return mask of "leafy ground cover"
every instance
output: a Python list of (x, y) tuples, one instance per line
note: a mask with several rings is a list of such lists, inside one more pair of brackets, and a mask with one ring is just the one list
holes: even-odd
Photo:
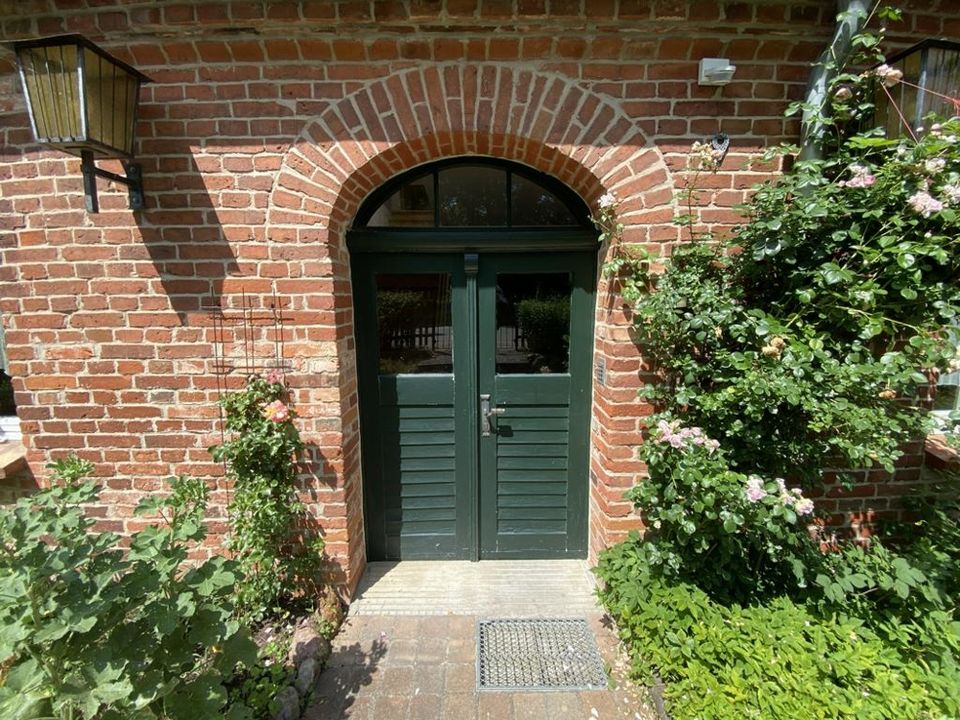
[(958, 588), (956, 568), (960, 558), (960, 537), (956, 520), (941, 511), (930, 529), (941, 538), (934, 543), (932, 533), (897, 554), (879, 545), (867, 550), (850, 547), (846, 553), (822, 557), (821, 579), (804, 593), (775, 593), (748, 603), (716, 600), (690, 579), (681, 579), (651, 570), (639, 538), (615, 547), (603, 556), (596, 571), (604, 582), (603, 602), (619, 626), (621, 638), (631, 650), (636, 677), (650, 683), (662, 678), (668, 711), (674, 719), (731, 720), (735, 718), (855, 718), (944, 720), (960, 716), (960, 624), (955, 617)]
[[(815, 491), (827, 467), (880, 467), (892, 471), (903, 443), (930, 429), (929, 418), (917, 398), (936, 371), (960, 367), (955, 327), (960, 305), (960, 120), (930, 120), (926, 131), (889, 138), (869, 124), (872, 97), (902, 80), (897, 70), (882, 65), (861, 74), (837, 67), (826, 107), (815, 108), (822, 155), (796, 161), (778, 180), (759, 187), (744, 210), (745, 221), (727, 241), (694, 231), (693, 199), (699, 174), (714, 171), (723, 157), (706, 145), (693, 148), (686, 198), (690, 241), (664, 260), (620, 245), (615, 197), (601, 197), (598, 223), (613, 252), (608, 268), (633, 315), (639, 343), (662, 379), (642, 394), (658, 408), (639, 453), (649, 472), (628, 494), (643, 515), (646, 533), (602, 554), (597, 571), (603, 583), (601, 596), (634, 656), (636, 672), (647, 680), (657, 671), (665, 683), (668, 709), (676, 720), (763, 718), (954, 718), (960, 716), (960, 620), (957, 616), (958, 507), (941, 495), (920, 522), (900, 528), (900, 545), (877, 538), (868, 548), (828, 535), (818, 517)], [(867, 33), (855, 37), (853, 62), (867, 68), (880, 61), (880, 36)], [(879, 9), (876, 16), (895, 22), (898, 13)], [(774, 152), (795, 157), (798, 148), (785, 147)]]

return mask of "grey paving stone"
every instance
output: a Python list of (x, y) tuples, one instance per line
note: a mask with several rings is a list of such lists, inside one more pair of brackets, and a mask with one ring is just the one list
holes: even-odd
[(551, 720), (573, 720), (577, 718), (584, 718), (585, 720), (590, 717), (590, 708), (584, 708), (577, 693), (544, 693), (544, 699), (546, 707), (546, 718), (551, 718)]
[(418, 642), (414, 639), (398, 638), (386, 642), (386, 653), (384, 659), (384, 664), (391, 665), (412, 665), (417, 661), (418, 647)]
[(478, 699), (478, 707), (477, 716), (478, 720), (513, 720), (514, 716), (513, 711), (513, 706), (511, 694), (505, 693), (484, 692), (479, 694)]
[(445, 561), (407, 561), (399, 563), (370, 563), (350, 608), (350, 616), (383, 615), (399, 617), (413, 613), (424, 615), (472, 615), (506, 617), (535, 616), (568, 616), (599, 612), (593, 592), (595, 581), (585, 560), (499, 560), (477, 562)]
[(513, 694), (513, 701), (514, 715), (516, 720), (542, 720), (546, 718), (546, 706), (544, 698), (544, 693), (538, 692), (530, 693), (517, 693)]
[(430, 695), (434, 694), (439, 695), (444, 692), (444, 677), (443, 668), (437, 665), (432, 665), (424, 666), (420, 665), (415, 667), (412, 683), (414, 693), (418, 692)]
[(417, 694), (411, 699), (408, 712), (410, 720), (437, 720), (441, 715), (442, 702), (439, 694)]
[(476, 666), (472, 663), (460, 663), (458, 664), (448, 664), (444, 669), (444, 692), (448, 694), (461, 693), (476, 693)]
[(396, 695), (379, 695), (374, 699), (372, 717), (384, 720), (405, 720), (408, 716), (408, 710), (410, 702), (409, 697)]
[[(371, 596), (359, 599), (334, 644), (330, 663), (317, 679), (313, 704), (303, 716), (308, 720), (567, 720), (592, 720), (591, 710), (596, 709), (599, 720), (634, 720), (637, 712), (642, 720), (656, 720), (643, 691), (625, 680), (630, 664), (618, 650), (618, 639), (610, 626), (604, 624), (592, 596), (592, 581), (582, 561), (511, 561), (492, 563), (420, 563), (397, 574), (407, 563), (372, 567), (372, 577), (363, 579)], [(605, 689), (580, 694), (568, 692), (476, 692), (476, 626), (478, 618), (521, 617), (587, 617), (604, 660), (621, 683), (615, 690)], [(403, 584), (413, 578), (420, 584), (404, 590)], [(399, 614), (379, 614), (392, 608)]]
[(475, 662), (476, 658), (476, 643), (471, 633), (469, 639), (462, 637), (452, 637), (448, 642), (446, 646), (446, 662), (451, 663), (458, 663)]
[(422, 637), (417, 644), (416, 659), (419, 664), (439, 664), (445, 661), (447, 656), (447, 645), (449, 641), (447, 637)]
[(398, 667), (386, 667), (383, 671), (382, 675), (377, 684), (377, 693), (383, 695), (393, 695), (409, 697), (413, 695), (414, 691), (413, 681), (414, 677), (414, 668), (409, 666), (400, 666)]
[(443, 702), (442, 713), (440, 717), (444, 720), (475, 720), (477, 716), (477, 698), (476, 693), (455, 693), (445, 692), (442, 698)]

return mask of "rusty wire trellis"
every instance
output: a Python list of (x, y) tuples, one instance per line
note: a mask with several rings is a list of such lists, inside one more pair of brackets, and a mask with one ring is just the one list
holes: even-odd
[(221, 441), (226, 439), (224, 410), (222, 400), (229, 388), (228, 378), (232, 375), (239, 374), (246, 378), (276, 370), (286, 373), (292, 368), (285, 358), (285, 336), (284, 327), (287, 321), (276, 294), (272, 294), (269, 307), (255, 307), (251, 297), (242, 291), (240, 298), (240, 307), (224, 307), (220, 305), (211, 305), (203, 308), (209, 315), (213, 332), (213, 368), (216, 380), (217, 404), (219, 412)]

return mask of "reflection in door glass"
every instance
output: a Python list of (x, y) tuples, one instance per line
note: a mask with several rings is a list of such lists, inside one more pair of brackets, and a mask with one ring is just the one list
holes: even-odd
[(390, 196), (373, 214), (366, 224), (371, 227), (429, 227), (435, 225), (434, 179), (432, 174), (409, 181)]
[(511, 176), (511, 225), (515, 227), (524, 226), (547, 226), (566, 225), (575, 226), (577, 222), (572, 212), (552, 193), (540, 185), (522, 176), (515, 174)]
[(449, 274), (431, 274), (381, 274), (376, 277), (377, 291), (376, 298), (379, 340), (379, 374), (424, 373), (452, 373), (452, 336)]
[(497, 276), (496, 372), (502, 374), (525, 373), (564, 373), (568, 371), (571, 279), (568, 273), (547, 273), (543, 274), (501, 274)]
[(507, 226), (507, 193), (506, 174), (502, 169), (479, 166), (467, 166), (439, 170), (439, 205), (440, 225), (445, 226)]

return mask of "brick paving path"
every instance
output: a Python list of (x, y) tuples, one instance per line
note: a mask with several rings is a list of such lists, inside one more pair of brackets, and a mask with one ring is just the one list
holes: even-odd
[[(317, 682), (313, 704), (304, 714), (305, 720), (653, 720), (658, 717), (647, 702), (646, 691), (633, 686), (626, 677), (629, 664), (619, 651), (615, 633), (606, 625), (593, 593), (594, 583), (586, 562), (578, 560), (543, 561), (427, 562), (371, 563), (361, 581), (348, 618), (333, 644), (332, 656)], [(575, 617), (587, 617), (612, 680), (611, 689), (576, 692), (566, 691), (509, 692), (476, 689), (476, 622), (478, 617)]]
[(644, 692), (624, 681), (624, 663), (618, 655), (616, 638), (611, 630), (604, 626), (598, 613), (589, 618), (605, 663), (619, 679), (619, 688), (589, 691), (508, 692), (476, 690), (476, 657), (475, 634), (476, 616), (351, 615), (335, 640), (332, 657), (317, 682), (314, 705), (305, 712), (305, 720), (599, 720), (652, 720), (657, 716), (649, 709)]

